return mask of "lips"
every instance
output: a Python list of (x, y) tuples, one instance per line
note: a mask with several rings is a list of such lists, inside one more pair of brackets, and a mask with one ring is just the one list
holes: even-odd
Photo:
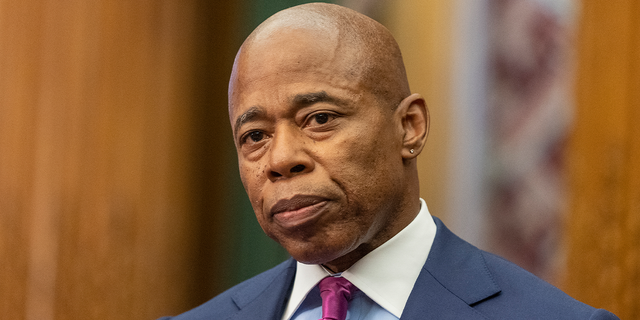
[(284, 199), (279, 201), (274, 205), (271, 208), (270, 212), (272, 217), (281, 225), (285, 227), (294, 227), (299, 226), (314, 219), (324, 208), (329, 201), (325, 198), (317, 196), (303, 195), (297, 195), (289, 199)]

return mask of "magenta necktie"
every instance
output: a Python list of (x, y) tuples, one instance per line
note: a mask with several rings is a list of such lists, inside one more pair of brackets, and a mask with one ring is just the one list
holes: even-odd
[(346, 279), (341, 277), (328, 277), (321, 280), (319, 284), (320, 294), (323, 302), (322, 305), (322, 313), (323, 317), (319, 320), (345, 320), (347, 313), (349, 300), (350, 302), (353, 297), (353, 295), (357, 289), (355, 286)]

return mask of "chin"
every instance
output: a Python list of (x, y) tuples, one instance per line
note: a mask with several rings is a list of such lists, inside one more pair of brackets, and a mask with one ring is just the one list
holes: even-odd
[(292, 241), (288, 243), (281, 242), (281, 244), (296, 261), (306, 264), (324, 264), (336, 260), (350, 252), (347, 245), (335, 244), (323, 244), (301, 243), (297, 241)]
[(307, 249), (303, 249), (297, 248), (293, 249), (285, 248), (288, 252), (296, 261), (307, 264), (322, 264), (329, 261), (335, 259), (333, 254), (331, 254), (322, 250), (312, 249), (311, 248)]
[(332, 261), (333, 261), (338, 258), (333, 258), (330, 256), (325, 256), (311, 255), (297, 256), (297, 257), (292, 255), (293, 258), (297, 261), (304, 264), (312, 265), (316, 264), (317, 265), (324, 265), (328, 264)]

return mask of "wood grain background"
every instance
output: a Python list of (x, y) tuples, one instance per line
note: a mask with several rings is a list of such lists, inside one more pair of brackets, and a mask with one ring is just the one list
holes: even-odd
[(569, 149), (569, 161), (571, 200), (570, 212), (566, 225), (567, 246), (568, 250), (566, 278), (564, 287), (569, 294), (589, 304), (609, 309), (623, 319), (640, 319), (640, 125), (640, 22), (640, 2), (631, 0), (613, 2), (583, 1), (578, 39), (577, 54), (578, 62), (576, 92), (577, 112), (575, 127)]
[(222, 267), (211, 263), (217, 252), (214, 243), (226, 234), (218, 217), (201, 213), (224, 206), (224, 201), (211, 190), (212, 186), (225, 187), (220, 172), (229, 169), (206, 166), (207, 162), (223, 157), (228, 163), (229, 149), (233, 148), (228, 127), (206, 123), (213, 118), (226, 119), (226, 84), (235, 49), (233, 23), (234, 7), (230, 4), (208, 4), (204, 1), (54, 0), (35, 1), (1, 0), (0, 5), (0, 319), (146, 319), (182, 312), (229, 285), (222, 280), (220, 285), (207, 282)]
[[(234, 250), (223, 245), (233, 221), (223, 213), (233, 200), (228, 175), (237, 175), (226, 113), (226, 82), (239, 37), (238, 7), (232, 1), (176, 0), (0, 0), (0, 319), (149, 319), (190, 309), (233, 283), (224, 277), (231, 266), (224, 263)], [(571, 204), (566, 224), (567, 267), (562, 287), (578, 299), (615, 312), (623, 319), (640, 319), (640, 99), (640, 6), (637, 1), (623, 0), (613, 2), (583, 1), (577, 43), (577, 112), (569, 153)]]

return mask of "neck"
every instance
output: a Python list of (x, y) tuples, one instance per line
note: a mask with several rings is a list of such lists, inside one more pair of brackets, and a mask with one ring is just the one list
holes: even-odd
[(372, 240), (361, 244), (354, 250), (334, 260), (322, 264), (322, 266), (332, 273), (344, 272), (363, 257), (393, 237), (413, 221), (420, 211), (420, 202), (418, 192), (414, 196), (405, 198), (405, 202), (398, 207), (403, 208), (394, 216), (389, 218), (389, 223), (384, 223), (385, 227), (378, 233), (379, 235)]

